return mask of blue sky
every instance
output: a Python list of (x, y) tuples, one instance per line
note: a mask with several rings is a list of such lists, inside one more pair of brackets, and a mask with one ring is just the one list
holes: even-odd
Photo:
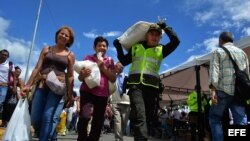
[[(102, 1), (98, 0), (43, 0), (37, 31), (35, 42), (31, 58), (30, 67), (30, 72), (36, 63), (42, 47), (46, 45), (54, 45), (54, 39), (55, 33), (62, 25), (69, 25), (75, 30), (75, 41), (71, 50), (76, 54), (76, 60), (82, 60), (88, 54), (93, 54), (93, 41), (96, 36), (101, 35), (105, 36), (110, 42), (109, 50), (107, 54), (117, 60), (116, 53), (112, 43), (114, 39), (118, 37), (127, 30), (130, 26), (139, 21), (157, 22), (157, 16), (167, 19), (166, 23), (175, 30), (180, 39), (181, 43), (175, 51), (162, 61), (161, 72), (176, 66), (197, 56), (210, 52), (217, 47), (218, 35), (221, 31), (227, 30), (232, 31), (235, 35), (235, 41), (250, 35), (250, 13), (249, 9), (250, 5), (250, 0), (157, 0), (106, 0)], [(17, 65), (21, 66), (23, 71), (22, 76), (24, 79), (26, 69), (28, 56), (32, 41), (38, 10), (40, 0), (7, 0), (0, 3), (0, 49), (8, 49), (10, 52), (10, 59)], [(169, 41), (165, 35), (161, 42), (164, 44)], [(76, 88), (80, 84), (76, 79)]]

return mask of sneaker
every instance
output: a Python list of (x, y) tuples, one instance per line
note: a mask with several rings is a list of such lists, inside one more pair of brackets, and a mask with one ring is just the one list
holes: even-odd
[(59, 132), (58, 135), (62, 136), (66, 136), (66, 132)]

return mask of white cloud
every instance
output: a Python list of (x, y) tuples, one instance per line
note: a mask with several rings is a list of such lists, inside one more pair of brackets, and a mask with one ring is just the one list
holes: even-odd
[(98, 35), (93, 32), (85, 32), (83, 33), (84, 37), (90, 38), (94, 38), (98, 36)]
[(210, 37), (212, 38), (205, 39), (202, 43), (198, 43), (196, 44), (191, 48), (186, 51), (189, 52), (194, 52), (196, 50), (200, 50), (201, 48), (205, 48), (203, 49), (202, 50), (202, 54), (194, 55), (190, 56), (187, 60), (188, 61), (190, 61), (197, 57), (199, 57), (214, 50), (218, 47), (218, 37)]
[(206, 52), (207, 54), (207, 52), (211, 52), (212, 51), (218, 47), (218, 37), (212, 37), (203, 41), (203, 45), (205, 46)]
[(122, 34), (120, 33), (122, 32), (116, 31), (109, 31), (111, 32), (103, 33), (104, 38), (105, 37), (116, 37)]
[(245, 27), (244, 29), (243, 27), (242, 33), (246, 35), (246, 36), (250, 36), (250, 27)]
[[(7, 31), (10, 25), (10, 21), (7, 20), (1, 17), (0, 18), (0, 40), (1, 44), (0, 45), (0, 49), (6, 49), (10, 52), (10, 56), (9, 60), (13, 61), (14, 63), (14, 65), (19, 65), (22, 70), (22, 72), (21, 77), (24, 78), (26, 71), (28, 57), (31, 43), (22, 39), (18, 39), (10, 36), (7, 34)], [(34, 68), (35, 65), (37, 61), (40, 51), (34, 49), (30, 60), (30, 67), (29, 71), (30, 73), (30, 69)], [(28, 74), (30, 74), (29, 72)]]
[(222, 30), (231, 30), (235, 32), (240, 32), (248, 36), (250, 35), (250, 28), (246, 27), (250, 20), (250, 11), (248, 10), (250, 6), (250, 1), (248, 0), (194, 0), (190, 0), (185, 2), (184, 7), (186, 8), (181, 8), (186, 10), (187, 15), (191, 16), (193, 19), (197, 24), (197, 26), (209, 26), (214, 28), (214, 31), (210, 31), (206, 33), (212, 37), (204, 40), (202, 43), (198, 43), (193, 46), (191, 47), (193, 48), (188, 49), (187, 52), (193, 52), (201, 48), (201, 47), (205, 47), (204, 53), (210, 52), (211, 51), (215, 49), (218, 45), (218, 36)]
[(223, 31), (219, 30), (216, 30), (214, 31), (210, 31), (208, 32), (210, 35), (217, 36)]
[(166, 68), (169, 68), (169, 65), (166, 63), (161, 64)]
[(7, 35), (6, 31), (8, 28), (10, 24), (10, 21), (3, 19), (5, 18), (0, 17), (0, 38), (2, 38), (6, 36)]
[(232, 20), (237, 21), (250, 21), (250, 11), (248, 10), (250, 6), (250, 1), (248, 0), (228, 0), (230, 1), (225, 1), (225, 9), (226, 7), (225, 11), (227, 11), (231, 16)]
[(97, 35), (96, 30), (93, 30), (89, 32), (84, 32), (83, 35), (84, 37), (93, 39), (94, 38), (98, 37), (96, 36), (110, 37), (116, 37), (121, 35), (121, 32), (119, 31), (111, 31), (100, 34), (98, 34)]
[(202, 55), (193, 55), (191, 56), (183, 63), (188, 62), (194, 60), (196, 58), (200, 57)]
[(202, 12), (196, 12), (194, 16), (194, 20), (199, 22), (197, 23), (200, 25), (201, 25), (205, 23), (215, 16), (216, 13), (212, 12), (214, 11), (204, 11)]
[(188, 52), (191, 52), (199, 49), (203, 47), (204, 47), (203, 52), (206, 53), (210, 52), (217, 48), (218, 46), (218, 37), (212, 37), (207, 39), (206, 39), (201, 43), (196, 43), (192, 48), (188, 49)]
[(186, 51), (189, 53), (192, 52), (198, 49), (203, 45), (201, 44), (197, 43)]
[(207, 24), (225, 29), (226, 28), (232, 28), (230, 27), (237, 28), (241, 28), (244, 24), (245, 22), (249, 22), (250, 20), (250, 11), (248, 10), (250, 6), (250, 1), (248, 0), (196, 0), (190, 0), (185, 3), (185, 10), (186, 8), (188, 14), (193, 16), (195, 14), (194, 19), (197, 23), (198, 25), (202, 25)]

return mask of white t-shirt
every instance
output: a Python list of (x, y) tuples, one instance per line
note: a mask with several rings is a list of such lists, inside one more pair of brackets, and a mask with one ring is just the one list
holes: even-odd
[[(8, 83), (8, 79), (9, 67), (9, 62), (7, 59), (4, 63), (0, 64), (0, 83)], [(13, 64), (12, 71), (14, 71), (14, 66)]]
[(180, 120), (181, 115), (180, 111), (176, 110), (174, 110), (173, 114), (173, 118), (176, 119)]

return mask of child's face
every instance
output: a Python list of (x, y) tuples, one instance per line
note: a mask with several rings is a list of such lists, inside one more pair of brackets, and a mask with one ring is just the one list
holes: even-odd
[(108, 48), (107, 44), (105, 43), (107, 42), (101, 41), (103, 42), (98, 42), (96, 46), (94, 48), (96, 52), (96, 53), (101, 52), (104, 54), (102, 55), (106, 54), (106, 52)]

